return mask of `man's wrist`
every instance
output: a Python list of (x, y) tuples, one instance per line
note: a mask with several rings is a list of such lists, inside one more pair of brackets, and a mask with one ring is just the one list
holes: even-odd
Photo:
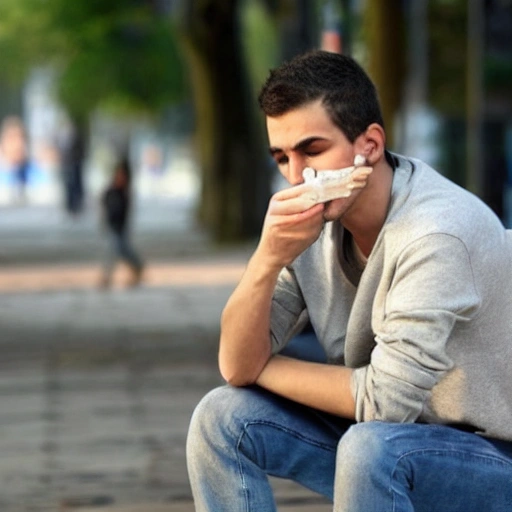
[(269, 276), (273, 276), (277, 277), (281, 271), (286, 265), (281, 259), (277, 257), (272, 255), (266, 250), (262, 247), (258, 246), (255, 251), (248, 265), (254, 265), (254, 267), (258, 269), (258, 272)]

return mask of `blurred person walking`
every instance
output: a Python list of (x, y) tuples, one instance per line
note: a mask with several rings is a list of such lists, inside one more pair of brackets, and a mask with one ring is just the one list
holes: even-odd
[(106, 255), (103, 266), (103, 272), (100, 283), (101, 288), (110, 288), (116, 263), (120, 260), (126, 262), (132, 271), (130, 286), (137, 286), (141, 281), (143, 269), (143, 262), (131, 243), (129, 235), (129, 221), (131, 206), (131, 195), (130, 191), (131, 177), (131, 167), (127, 159), (122, 159), (115, 165), (112, 178), (101, 197), (101, 204), (103, 224), (108, 234), (108, 243)]

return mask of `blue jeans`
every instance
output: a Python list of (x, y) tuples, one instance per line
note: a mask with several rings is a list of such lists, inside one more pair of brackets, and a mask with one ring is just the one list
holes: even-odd
[(191, 420), (187, 442), (187, 463), (196, 511), (263, 512), (276, 511), (276, 506), (267, 475), (290, 479), (333, 500), (335, 512), (512, 512), (512, 443), (486, 439), (473, 433), (446, 426), (417, 424), (398, 424), (371, 422), (358, 424), (301, 406), (256, 387), (238, 388), (223, 386), (212, 391), (198, 404)]

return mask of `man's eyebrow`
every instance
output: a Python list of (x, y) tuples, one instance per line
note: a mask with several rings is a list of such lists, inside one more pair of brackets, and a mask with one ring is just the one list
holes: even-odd
[[(312, 136), (300, 141), (294, 146), (292, 147), (292, 151), (301, 150), (307, 147), (311, 144), (315, 142), (321, 140), (319, 141), (326, 140), (322, 137), (316, 136)], [(278, 153), (282, 153), (284, 151), (280, 148), (276, 147), (271, 147), (270, 146), (269, 151), (272, 157), (273, 156)]]
[(316, 136), (312, 136), (298, 142), (292, 149), (295, 150), (301, 150), (305, 148), (311, 144), (317, 141), (319, 141), (326, 140), (322, 137)]

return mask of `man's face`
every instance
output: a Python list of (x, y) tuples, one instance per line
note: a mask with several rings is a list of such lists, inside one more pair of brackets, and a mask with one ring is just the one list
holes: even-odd
[[(275, 160), (281, 173), (292, 186), (303, 182), (302, 172), (305, 167), (311, 167), (318, 171), (339, 169), (353, 165), (356, 152), (354, 146), (331, 120), (321, 103), (321, 99), (276, 117), (267, 117), (267, 128), (271, 155)], [(358, 193), (356, 190), (350, 197), (334, 200), (326, 203), (324, 215), (325, 220), (339, 220), (353, 202)]]

